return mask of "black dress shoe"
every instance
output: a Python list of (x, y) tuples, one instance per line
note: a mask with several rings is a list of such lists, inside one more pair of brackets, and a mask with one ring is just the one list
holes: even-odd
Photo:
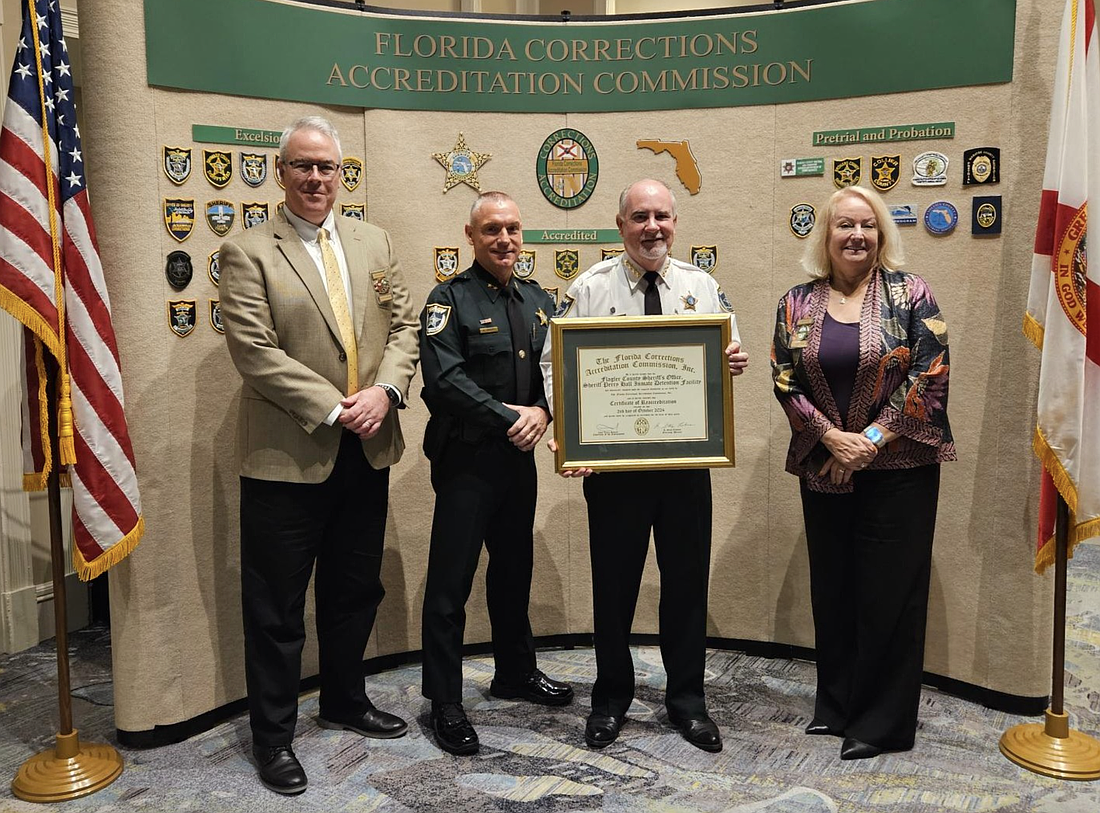
[(842, 732), (833, 729), (816, 717), (805, 727), (804, 732), (809, 735), (823, 735), (842, 736)]
[(479, 751), (479, 740), (475, 730), (467, 718), (461, 703), (438, 703), (433, 701), (430, 720), (437, 743), (441, 749), (455, 755), (471, 755)]
[(407, 731), (408, 727), (406, 722), (398, 716), (379, 710), (368, 702), (368, 709), (358, 717), (343, 721), (331, 720), (320, 717), (316, 720), (321, 728), (332, 730), (345, 730), (352, 731), (366, 737), (377, 738), (395, 738), (403, 736)]
[(260, 779), (264, 786), (277, 793), (285, 795), (296, 795), (306, 790), (308, 782), (305, 772), (290, 746), (279, 746), (273, 747), (253, 746), (253, 754), (257, 764)]
[(623, 716), (608, 715), (592, 712), (587, 719), (585, 731), (585, 741), (591, 748), (603, 748), (614, 742), (617, 738), (625, 720)]
[(884, 751), (880, 748), (851, 737), (846, 737), (842, 744), (840, 758), (843, 760), (851, 760), (871, 758), (878, 756)]
[(574, 695), (573, 689), (567, 684), (553, 680), (537, 669), (518, 682), (513, 683), (494, 678), (490, 685), (490, 695), (503, 699), (522, 699), (533, 703), (550, 706), (568, 705), (573, 699)]
[(685, 740), (699, 749), (709, 752), (720, 752), (723, 746), (720, 733), (718, 727), (709, 716), (704, 715), (699, 718), (681, 719), (674, 722)]

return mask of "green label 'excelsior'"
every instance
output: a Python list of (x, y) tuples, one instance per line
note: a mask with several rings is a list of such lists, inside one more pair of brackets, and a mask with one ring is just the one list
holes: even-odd
[[(1005, 82), (1012, 80), (1016, 0), (879, 0), (746, 13), (591, 23), (496, 22), (484, 16), (436, 18), (373, 13), (297, 0), (188, 0), (184, 15), (177, 0), (144, 0), (148, 83), (152, 85), (243, 96), (367, 108), (512, 112), (610, 112), (773, 104)], [(909, 32), (925, 31), (934, 20), (934, 37), (909, 36)], [(294, 42), (293, 59), (278, 43)]]

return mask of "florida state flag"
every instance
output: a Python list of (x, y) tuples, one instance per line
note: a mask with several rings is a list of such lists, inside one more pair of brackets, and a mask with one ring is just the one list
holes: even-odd
[(1056, 496), (1060, 492), (1071, 510), (1070, 553), (1076, 543), (1100, 533), (1100, 263), (1088, 266), (1086, 248), (1089, 200), (1100, 201), (1100, 58), (1094, 0), (1067, 0), (1061, 32), (1042, 197), (1035, 241), (1032, 271), (1024, 334), (1042, 350), (1036, 427), (1032, 446), (1043, 464), (1036, 570), (1040, 572), (1054, 560), (1053, 532)]

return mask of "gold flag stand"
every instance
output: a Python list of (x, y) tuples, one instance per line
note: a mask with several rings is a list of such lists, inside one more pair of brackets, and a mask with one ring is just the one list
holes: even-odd
[(1064, 711), (1064, 679), (1069, 508), (1060, 494), (1058, 498), (1055, 539), (1056, 548), (1055, 571), (1055, 607), (1051, 706), (1045, 711), (1045, 723), (1020, 724), (1007, 730), (1000, 739), (1000, 751), (1012, 762), (1040, 775), (1069, 780), (1094, 780), (1100, 777), (1100, 740), (1069, 728), (1068, 716)]
[(54, 802), (65, 801), (91, 794), (107, 786), (122, 774), (123, 763), (118, 751), (108, 744), (81, 743), (73, 726), (68, 654), (64, 551), (63, 546), (57, 433), (54, 408), (58, 366), (47, 356), (47, 373), (49, 377), (51, 466), (47, 486), (51, 542), (52, 577), (54, 590), (59, 708), (59, 730), (55, 747), (31, 757), (21, 766), (11, 784), (11, 790), (16, 797), (31, 802)]

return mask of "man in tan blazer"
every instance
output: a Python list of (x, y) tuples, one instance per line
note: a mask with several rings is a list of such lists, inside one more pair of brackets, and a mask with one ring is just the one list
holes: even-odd
[(276, 169), (285, 185), (285, 205), (271, 220), (225, 242), (219, 250), (221, 305), (229, 353), (243, 379), (238, 432), (241, 485), (241, 562), (246, 674), (254, 753), (262, 783), (276, 792), (293, 795), (306, 789), (307, 778), (291, 747), (296, 724), (306, 589), (314, 566), (320, 670), (320, 726), (353, 731), (368, 737), (399, 737), (408, 730), (404, 720), (375, 708), (365, 694), (361, 661), (384, 591), (379, 577), (388, 504), (388, 467), (400, 459), (404, 446), (396, 408), (403, 403), (416, 364), (418, 323), (388, 234), (376, 226), (332, 214), (343, 160), (337, 132), (324, 118), (310, 117), (296, 121), (282, 135)]

